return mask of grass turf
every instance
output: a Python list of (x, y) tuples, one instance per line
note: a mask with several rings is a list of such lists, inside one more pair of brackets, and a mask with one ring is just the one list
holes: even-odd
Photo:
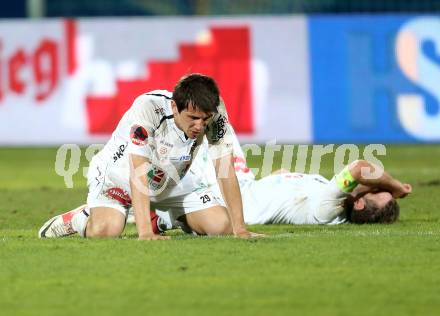
[[(36, 234), (39, 227), (49, 217), (84, 202), (87, 191), (81, 169), (86, 165), (83, 158), (78, 174), (74, 176), (74, 189), (66, 189), (62, 178), (54, 172), (56, 149), (16, 148), (0, 148), (0, 310), (2, 315), (73, 315), (77, 314), (98, 315), (148, 315), (153, 314), (176, 315), (283, 315), (438, 315), (440, 308), (440, 260), (439, 201), (440, 169), (438, 165), (440, 146), (387, 146), (387, 155), (381, 158), (386, 168), (403, 181), (413, 184), (414, 194), (401, 202), (401, 220), (395, 225), (375, 225), (303, 226), (281, 225), (254, 226), (250, 229), (268, 234), (266, 239), (244, 241), (229, 237), (211, 238), (186, 236), (176, 231), (170, 232), (173, 239), (169, 241), (141, 242), (136, 240), (134, 226), (128, 227), (126, 233), (121, 239), (87, 240), (76, 237), (57, 240), (37, 240)], [(332, 155), (327, 155), (321, 166), (321, 173), (328, 177), (332, 174)], [(249, 166), (254, 167), (261, 165), (261, 159), (254, 157)], [(279, 167), (280, 157), (276, 156), (274, 168)]]

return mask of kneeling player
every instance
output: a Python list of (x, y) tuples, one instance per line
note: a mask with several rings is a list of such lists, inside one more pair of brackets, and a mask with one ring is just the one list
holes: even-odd
[[(241, 195), (232, 162), (232, 130), (228, 122), (224, 103), (220, 100), (218, 88), (213, 79), (199, 74), (192, 74), (180, 80), (176, 85), (172, 94), (168, 91), (158, 90), (139, 96), (122, 118), (108, 143), (91, 161), (88, 177), (89, 192), (86, 206), (50, 219), (40, 228), (39, 237), (61, 237), (76, 233), (89, 237), (113, 237), (121, 234), (125, 226), (128, 209), (133, 205), (139, 239), (163, 239), (164, 237), (153, 233), (151, 226), (149, 213), (150, 207), (170, 210), (173, 218), (184, 218), (190, 228), (199, 234), (217, 235), (232, 234), (242, 238), (248, 238), (256, 235), (246, 230), (243, 220)], [(204, 139), (209, 143), (209, 149), (213, 159), (221, 194), (226, 202), (226, 208), (219, 204), (220, 199), (203, 199), (207, 195), (213, 196), (208, 186), (196, 191), (197, 179), (190, 176), (184, 178)]]

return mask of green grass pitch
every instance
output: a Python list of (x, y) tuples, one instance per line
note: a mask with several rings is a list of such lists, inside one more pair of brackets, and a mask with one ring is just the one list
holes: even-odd
[[(85, 158), (74, 180), (74, 189), (66, 189), (62, 178), (54, 172), (56, 149), (20, 148), (0, 148), (0, 315), (11, 315), (259, 315), (440, 315), (440, 211), (440, 146), (387, 146), (387, 155), (381, 159), (387, 170), (403, 181), (413, 184), (414, 194), (401, 202), (401, 220), (393, 225), (292, 226), (288, 225), (254, 226), (249, 229), (268, 234), (266, 239), (244, 241), (229, 237), (213, 238), (187, 236), (175, 231), (170, 232), (172, 241), (137, 242), (134, 227), (129, 227), (122, 239), (88, 240), (75, 237), (56, 240), (37, 240), (38, 227), (49, 217), (85, 202), (86, 186), (82, 174)], [(331, 176), (332, 156), (328, 154), (321, 165), (321, 174)], [(257, 157), (249, 162), (252, 168), (262, 163)]]

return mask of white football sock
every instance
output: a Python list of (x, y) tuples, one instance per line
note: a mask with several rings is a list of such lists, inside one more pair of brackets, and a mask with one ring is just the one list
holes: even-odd
[(72, 223), (72, 227), (81, 237), (85, 237), (85, 232), (90, 213), (90, 210), (88, 206), (85, 209), (77, 213), (73, 216), (71, 221)]
[(166, 230), (170, 230), (178, 227), (173, 227), (172, 221), (170, 217), (169, 212), (159, 211), (161, 210), (156, 210), (156, 213), (159, 218), (158, 221), (158, 227), (160, 231), (165, 232)]

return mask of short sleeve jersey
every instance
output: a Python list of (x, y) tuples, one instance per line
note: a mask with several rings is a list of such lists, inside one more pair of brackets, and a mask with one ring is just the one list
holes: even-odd
[(256, 182), (248, 188), (248, 192), (243, 192), (245, 223), (252, 224), (283, 223), (300, 224), (339, 224), (346, 221), (346, 216), (343, 205), (345, 199), (357, 184), (346, 167), (345, 169), (333, 177), (330, 181), (319, 175), (313, 175), (298, 173), (291, 173), (274, 175), (266, 177)]
[(232, 151), (232, 143), (228, 142), (230, 130), (225, 107), (222, 101), (219, 107), (219, 112), (213, 115), (208, 124), (205, 134), (201, 135), (196, 139), (190, 139), (179, 129), (175, 123), (171, 107), (172, 94), (164, 90), (156, 90), (140, 96), (136, 99), (130, 109), (124, 114), (110, 140), (99, 154), (99, 158), (108, 164), (112, 181), (120, 185), (129, 192), (129, 177), (130, 173), (129, 164), (129, 155), (132, 154), (146, 157), (151, 164), (147, 174), (150, 195), (150, 199), (158, 201), (173, 195), (179, 195), (192, 192), (193, 188), (183, 187), (180, 180), (184, 177), (197, 153), (199, 146), (205, 137), (214, 154), (220, 156)]

